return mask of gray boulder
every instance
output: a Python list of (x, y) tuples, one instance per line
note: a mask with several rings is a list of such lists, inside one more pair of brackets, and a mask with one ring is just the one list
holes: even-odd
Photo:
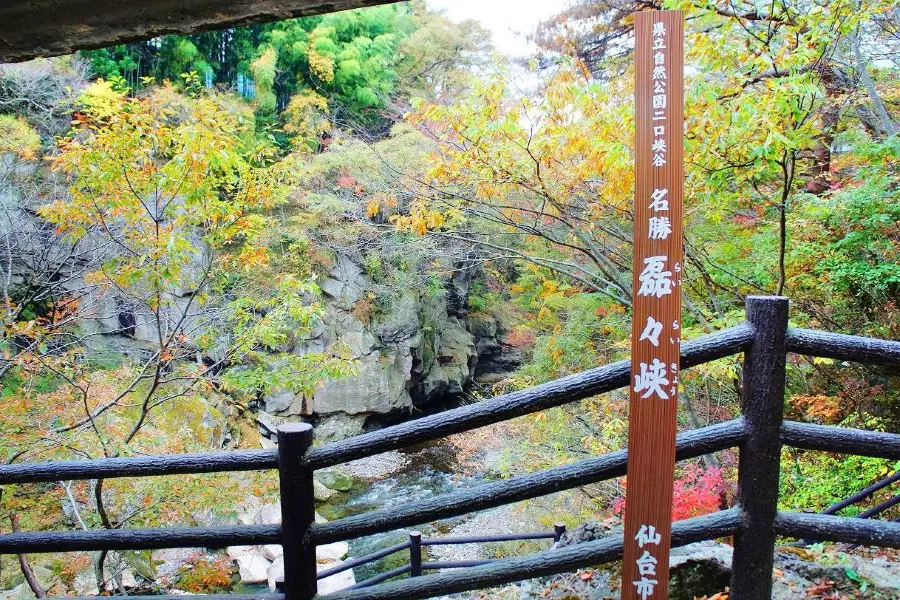
[(316, 472), (316, 479), (322, 483), (326, 487), (331, 490), (342, 491), (347, 491), (351, 489), (353, 485), (353, 477), (348, 473), (340, 469), (330, 468)]

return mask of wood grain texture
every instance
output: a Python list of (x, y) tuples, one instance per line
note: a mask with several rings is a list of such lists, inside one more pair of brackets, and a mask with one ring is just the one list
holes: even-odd
[(488, 564), (497, 560), (498, 559), (476, 559), (472, 560), (442, 561), (430, 561), (422, 563), (422, 568), (426, 570), (436, 570), (460, 568), (466, 568)]
[(798, 448), (897, 460), (900, 459), (900, 434), (821, 425), (789, 421), (785, 421), (781, 427), (781, 439), (784, 444)]
[[(629, 382), (630, 360), (623, 360), (526, 389), (499, 396), (473, 404), (424, 417), (344, 440), (312, 448), (307, 455), (307, 463), (313, 468), (318, 469), (466, 431), (579, 400), (627, 386)], [(740, 352), (753, 340), (754, 328), (747, 324), (741, 325), (700, 337), (681, 345), (681, 360), (683, 368), (699, 365)]]
[(834, 333), (810, 329), (796, 328), (789, 328), (787, 335), (787, 347), (788, 351), (809, 356), (822, 357), (848, 361), (896, 366), (900, 366), (900, 341), (894, 341)]
[(155, 549), (193, 547), (223, 548), (230, 545), (249, 545), (281, 543), (281, 527), (277, 525), (251, 525), (245, 526), (201, 527), (179, 527), (144, 529), (83, 530), (44, 532), (31, 532), (0, 535), (0, 554), (143, 549)]
[[(629, 407), (629, 458), (627, 480), (622, 600), (663, 599), (668, 597), (669, 541), (674, 473), (680, 346), (683, 199), (683, 16), (681, 11), (644, 11), (635, 14), (635, 175), (632, 349), (632, 377)], [(662, 366), (663, 384), (653, 388), (637, 379), (645, 373), (660, 372), (652, 365)], [(671, 289), (665, 290), (652, 285), (654, 257), (662, 274), (655, 278), (671, 280)], [(639, 573), (638, 559), (656, 561), (650, 572)], [(668, 219), (671, 231), (665, 235), (658, 229), (659, 219)], [(652, 535), (646, 543), (637, 536), (647, 530)], [(662, 328), (649, 336), (656, 322)], [(649, 588), (641, 588), (643, 582), (652, 582)], [(660, 66), (665, 77), (657, 77)], [(664, 152), (657, 148), (660, 143), (664, 144)], [(660, 536), (656, 541), (652, 537), (654, 532)]]
[(0, 62), (12, 62), (72, 53), (76, 50), (107, 47), (112, 45), (143, 40), (167, 34), (181, 34), (286, 19), (387, 3), (392, 0), (92, 0), (4, 0), (0, 5)]
[(809, 513), (779, 512), (776, 517), (774, 525), (778, 535), (810, 540), (844, 542), (853, 544), (872, 545), (883, 547), (900, 548), (900, 522), (872, 520)]
[(785, 342), (788, 319), (789, 299), (781, 297), (751, 297), (746, 298), (746, 319), (756, 327), (756, 338), (744, 354), (743, 383), (741, 406), (747, 429), (747, 436), (739, 455), (738, 501), (744, 516), (744, 525), (736, 537), (733, 559), (731, 594), (733, 600), (754, 600), (771, 597), (775, 539), (773, 524), (777, 509), (779, 485), (781, 446), (780, 435), (784, 406), (786, 355)]
[[(431, 574), (387, 583), (363, 590), (342, 591), (328, 596), (329, 600), (407, 600), (440, 596), (527, 579), (546, 576), (610, 562), (622, 557), (622, 537), (620, 533), (594, 541), (553, 549), (527, 556), (498, 560), (488, 564), (451, 572)], [(680, 546), (699, 541), (730, 536), (737, 530), (740, 517), (736, 508), (678, 522), (672, 527), (672, 546)]]
[(277, 468), (277, 450), (238, 450), (206, 453), (193, 453), (94, 459), (90, 460), (56, 461), (23, 463), (0, 466), (0, 484), (63, 481), (105, 478), (157, 476), (164, 475), (198, 473), (260, 470)]
[[(478, 510), (482, 510), (618, 477), (624, 475), (628, 457), (627, 450), (620, 451), (535, 473), (489, 483), (422, 500), (376, 510), (324, 523), (312, 524), (311, 537), (316, 544), (325, 544), (429, 522)], [(736, 419), (730, 421), (683, 433), (678, 436), (678, 459), (682, 460), (700, 456), (740, 444), (744, 435), (743, 420)]]

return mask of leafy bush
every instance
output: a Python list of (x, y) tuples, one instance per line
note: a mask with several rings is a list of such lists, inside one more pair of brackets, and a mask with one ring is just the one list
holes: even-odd
[(11, 115), (0, 114), (0, 154), (11, 153), (25, 160), (35, 160), (39, 155), (41, 144), (40, 135), (21, 117), (15, 117)]
[[(722, 469), (713, 467), (702, 467), (693, 463), (680, 466), (673, 488), (672, 521), (677, 521), (718, 511), (722, 508), (731, 484), (725, 480)], [(624, 515), (625, 505), (625, 497), (621, 496), (614, 506), (614, 512)], [(623, 488), (628, 485), (625, 481)]]
[(188, 592), (202, 594), (228, 593), (233, 590), (236, 571), (228, 555), (215, 558), (199, 557), (182, 567), (175, 588)]

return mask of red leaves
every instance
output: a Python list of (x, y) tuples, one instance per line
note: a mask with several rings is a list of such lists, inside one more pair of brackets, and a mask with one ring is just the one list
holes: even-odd
[[(672, 519), (676, 521), (714, 512), (721, 508), (722, 500), (725, 495), (728, 485), (724, 478), (722, 470), (718, 468), (703, 468), (698, 465), (685, 465), (681, 470), (681, 474), (674, 483), (673, 494)], [(613, 509), (615, 513), (624, 513), (625, 505), (625, 499), (623, 495), (616, 502)]]

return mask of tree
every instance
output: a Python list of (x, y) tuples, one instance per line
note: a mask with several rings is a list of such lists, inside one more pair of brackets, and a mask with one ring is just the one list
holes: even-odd
[[(108, 457), (137, 452), (184, 451), (203, 447), (201, 421), (215, 411), (201, 398), (227, 391), (264, 394), (275, 387), (310, 394), (320, 380), (348, 372), (350, 365), (335, 349), (298, 356), (279, 350), (290, 336), (308, 334), (321, 315), (312, 283), (287, 273), (269, 273), (252, 294), (235, 294), (242, 273), (265, 271), (269, 253), (258, 241), (268, 221), (262, 212), (283, 202), (288, 164), (273, 162), (275, 148), (254, 138), (252, 113), (240, 102), (213, 93), (187, 99), (167, 84), (140, 99), (130, 99), (100, 80), (79, 97), (76, 129), (61, 143), (52, 168), (69, 183), (68, 195), (38, 208), (38, 215), (55, 228), (60, 246), (52, 256), (57, 270), (46, 277), (55, 285), (28, 284), (42, 295), (25, 302), (8, 293), (5, 327), (10, 376), (31, 381), (3, 397), (4, 409), (15, 415), (5, 424), (4, 449), (10, 460), (44, 457)], [(110, 484), (100, 480), (90, 484), (96, 517), (104, 528), (117, 527), (144, 514), (142, 508), (167, 495), (167, 486)], [(125, 357), (100, 362), (101, 339), (111, 332), (133, 338)], [(162, 424), (192, 418), (199, 420), (170, 435)], [(104, 552), (96, 557), (98, 586), (105, 590)], [(3, 499), (14, 512), (23, 499), (12, 489)], [(40, 373), (53, 383), (41, 389), (32, 386)], [(39, 312), (19, 309), (40, 301), (48, 306)], [(110, 331), (92, 325), (98, 320), (115, 323)], [(85, 255), (89, 269), (77, 270)]]
[(409, 214), (394, 217), (398, 226), (421, 234), (430, 229), (439, 231), (438, 235), (470, 238), (494, 252), (513, 254), (553, 270), (623, 304), (630, 306), (629, 253), (623, 251), (629, 242), (629, 233), (620, 225), (629, 212), (632, 175), (628, 167), (630, 141), (621, 123), (628, 113), (628, 106), (616, 100), (623, 87), (602, 88), (567, 68), (549, 80), (536, 99), (508, 97), (510, 85), (501, 74), (475, 87), (470, 96), (451, 106), (420, 103), (410, 119), (441, 142), (428, 178), (434, 192), (411, 203)]
[(471, 80), (471, 71), (488, 69), (493, 48), (489, 33), (477, 21), (467, 20), (457, 23), (438, 12), (428, 11), (423, 2), (413, 2), (412, 10), (413, 31), (400, 42), (398, 72), (400, 94), (405, 97), (419, 97), (447, 102), (466, 91)]
[(86, 51), (81, 53), (89, 63), (95, 76), (106, 79), (121, 78), (131, 89), (136, 90), (143, 85), (142, 78), (152, 78), (159, 81), (166, 79), (177, 81), (182, 72), (196, 71), (208, 85), (238, 86), (240, 78), (250, 74), (250, 64), (257, 52), (264, 26), (254, 25), (245, 27), (197, 33), (185, 36), (171, 35), (132, 44), (123, 44), (101, 49)]
[[(801, 185), (809, 192), (822, 193), (830, 188), (831, 152), (844, 113), (851, 113), (876, 134), (889, 133), (895, 129), (868, 71), (867, 60), (860, 54), (861, 35), (878, 44), (897, 45), (877, 27), (892, 11), (891, 3), (844, 1), (705, 4), (684, 0), (667, 2), (579, 2), (540, 27), (537, 39), (547, 49), (575, 53), (594, 73), (607, 78), (623, 73), (630, 53), (628, 44), (634, 11), (665, 8), (686, 10), (688, 24), (686, 61), (704, 75), (689, 81), (690, 102), (699, 104), (695, 113), (701, 120), (689, 126), (688, 143), (704, 173), (691, 171), (691, 190), (730, 210), (751, 210), (776, 223), (778, 251), (774, 286), (762, 285), (781, 294), (786, 286), (787, 220), (793, 195)], [(697, 251), (687, 255), (695, 264), (704, 260)], [(729, 195), (737, 200), (736, 205), (725, 200)], [(862, 100), (868, 95), (871, 107)]]
[[(345, 111), (344, 119), (370, 125), (377, 117), (377, 112), (395, 90), (399, 42), (416, 27), (406, 6), (388, 5), (233, 29), (182, 36), (171, 35), (140, 43), (84, 52), (96, 74), (107, 81), (119, 76), (133, 91), (142, 86), (142, 78), (178, 81), (182, 73), (195, 71), (206, 86), (219, 85), (238, 88), (247, 97), (257, 96), (267, 115), (284, 109), (292, 96), (305, 90), (314, 90), (332, 103), (332, 108)], [(255, 90), (243, 80), (254, 80)], [(262, 79), (258, 77), (263, 64)]]
[(335, 119), (348, 124), (371, 125), (378, 120), (378, 110), (383, 108), (396, 86), (399, 43), (416, 27), (406, 6), (386, 5), (363, 10), (345, 11), (327, 15), (279, 22), (267, 29), (263, 36), (264, 43), (278, 51), (277, 74), (275, 89), (279, 108), (284, 108), (292, 96), (307, 89), (314, 91), (329, 101)]
[[(844, 195), (834, 181), (839, 177), (854, 179), (846, 159), (832, 160), (831, 152), (844, 145), (874, 156), (870, 143), (890, 158), (892, 143), (866, 114), (875, 113), (869, 93), (853, 88), (854, 67), (847, 63), (849, 32), (870, 30), (887, 8), (884, 3), (861, 7), (841, 1), (815, 5), (782, 4), (761, 12), (754, 6), (696, 5), (683, 1), (664, 5), (687, 10), (685, 275), (683, 288), (685, 336), (740, 321), (743, 297), (749, 293), (784, 293), (791, 296), (797, 321), (884, 331), (894, 312), (894, 268), (875, 268), (882, 258), (890, 264), (895, 248), (889, 240), (866, 239), (856, 227), (865, 219), (881, 239), (893, 221), (887, 206), (890, 175), (869, 176), (872, 203), (860, 203), (859, 191)], [(589, 66), (558, 59), (535, 96), (518, 94), (514, 81), (500, 72), (450, 104), (419, 102), (408, 118), (437, 142), (424, 187), (405, 208), (388, 207), (397, 228), (422, 235), (471, 241), (495, 256), (515, 256), (524, 264), (510, 293), (522, 306), (521, 330), (535, 340), (531, 363), (514, 385), (550, 378), (610, 359), (627, 346), (627, 328), (622, 327), (621, 309), (628, 310), (631, 296), (633, 73), (627, 41), (633, 11), (651, 6), (612, 3), (584, 5), (597, 29), (572, 23), (572, 31), (600, 36)], [(739, 391), (738, 366), (730, 362), (685, 374), (685, 420), (695, 426), (717, 409), (727, 411)], [(582, 427), (581, 420), (592, 420), (583, 410), (545, 418), (581, 436), (606, 437), (602, 422)], [(854, 286), (856, 298), (844, 297), (842, 320), (835, 314), (838, 304), (822, 284), (826, 281)], [(821, 365), (804, 365), (791, 372), (799, 385), (810, 385)], [(880, 76), (880, 94), (892, 98), (897, 85), (873, 69), (873, 80)], [(569, 298), (580, 292), (589, 294), (582, 303)], [(586, 43), (576, 34), (572, 51)], [(609, 418), (607, 405), (599, 419)]]
[(45, 143), (49, 143), (56, 136), (65, 134), (70, 127), (71, 116), (75, 100), (87, 84), (88, 66), (80, 59), (71, 56), (52, 59), (39, 59), (28, 62), (0, 65), (0, 113), (26, 118), (31, 126), (41, 135)]
[[(406, 111), (410, 95), (453, 95), (461, 89), (469, 69), (486, 66), (490, 49), (488, 32), (472, 21), (457, 24), (417, 2), (410, 6), (390, 5), (183, 36), (171, 35), (144, 42), (84, 52), (96, 76), (109, 81), (118, 81), (135, 91), (144, 86), (144, 79), (180, 81), (181, 73), (195, 72), (203, 85), (236, 88), (239, 94), (256, 100), (263, 125), (274, 126), (277, 114), (286, 109), (294, 97), (314, 94), (329, 102), (328, 118), (342, 125), (385, 133), (391, 120)], [(388, 119), (381, 113), (390, 108)]]

